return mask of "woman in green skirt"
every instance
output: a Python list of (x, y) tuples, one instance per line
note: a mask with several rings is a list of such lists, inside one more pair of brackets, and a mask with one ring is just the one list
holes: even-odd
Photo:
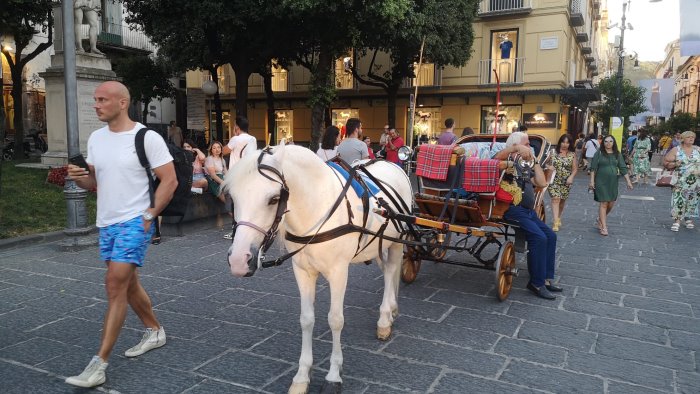
[(608, 236), (607, 223), (607, 216), (611, 212), (616, 200), (618, 196), (618, 179), (619, 175), (623, 175), (627, 183), (627, 187), (631, 190), (633, 186), (629, 177), (624, 159), (618, 148), (615, 139), (609, 135), (603, 139), (603, 145), (594, 156), (590, 168), (591, 172), (590, 177), (590, 187), (594, 189), (594, 195), (595, 201), (599, 202), (599, 214), (596, 223), (601, 235)]

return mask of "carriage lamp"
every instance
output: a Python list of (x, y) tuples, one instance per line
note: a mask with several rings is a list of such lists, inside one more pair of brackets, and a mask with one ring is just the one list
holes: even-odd
[(404, 145), (398, 149), (397, 153), (399, 160), (404, 161), (405, 161), (409, 160), (412, 156), (412, 149), (409, 147)]

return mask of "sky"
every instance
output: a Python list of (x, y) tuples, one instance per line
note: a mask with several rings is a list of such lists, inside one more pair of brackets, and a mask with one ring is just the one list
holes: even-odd
[[(679, 0), (662, 0), (661, 2), (651, 3), (647, 0), (629, 0), (629, 5), (626, 14), (626, 21), (633, 26), (633, 30), (627, 29), (625, 33), (624, 48), (627, 53), (637, 52), (640, 61), (662, 61), (665, 56), (665, 46), (670, 42), (678, 38), (680, 30)], [(607, 0), (609, 20), (610, 24), (616, 23), (620, 24), (622, 16), (623, 0)], [(620, 29), (614, 28), (609, 31), (609, 41), (613, 41), (615, 36), (620, 34)]]

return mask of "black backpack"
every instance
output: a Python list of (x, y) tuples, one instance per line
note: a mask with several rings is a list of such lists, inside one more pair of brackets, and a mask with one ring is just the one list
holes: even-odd
[[(178, 183), (177, 187), (170, 202), (162, 211), (158, 216), (184, 216), (191, 196), (192, 179), (193, 169), (193, 155), (189, 152), (175, 145), (165, 142), (172, 157)], [(154, 207), (154, 194), (159, 184), (159, 180), (153, 178), (150, 165), (146, 156), (144, 145), (144, 137), (149, 128), (142, 128), (137, 133), (135, 139), (135, 145), (137, 154), (141, 165), (145, 168), (149, 182), (149, 194), (151, 205), (149, 206)]]

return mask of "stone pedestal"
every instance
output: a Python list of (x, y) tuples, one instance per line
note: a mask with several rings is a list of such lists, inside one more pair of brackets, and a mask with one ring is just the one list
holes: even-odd
[[(45, 79), (46, 93), (46, 111), (48, 142), (48, 151), (42, 155), (42, 164), (53, 166), (59, 166), (67, 164), (67, 138), (65, 104), (64, 64), (62, 52), (57, 52), (52, 58), (50, 67), (40, 75)], [(112, 71), (110, 61), (103, 55), (87, 53), (77, 53), (76, 61), (79, 131), (80, 151), (86, 155), (87, 141), (92, 132), (104, 126), (104, 123), (97, 118), (93, 105), (94, 101), (93, 97), (96, 87), (102, 82), (116, 79), (116, 74)]]

